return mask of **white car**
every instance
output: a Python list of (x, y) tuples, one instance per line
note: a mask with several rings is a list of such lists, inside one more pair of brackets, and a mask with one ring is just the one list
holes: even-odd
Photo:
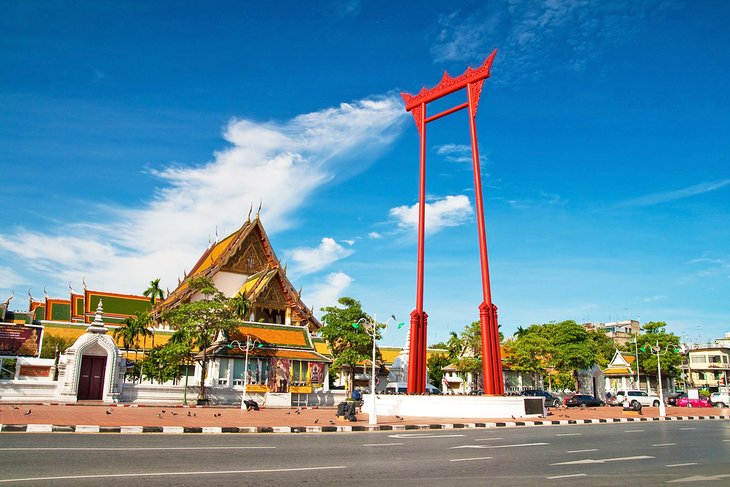
[(628, 397), (629, 405), (633, 406), (637, 403), (644, 407), (659, 407), (661, 401), (659, 397), (654, 395), (649, 395), (647, 392), (639, 390), (628, 390), (624, 391), (622, 390), (617, 392), (616, 397), (616, 402), (621, 405)]
[(709, 399), (713, 406), (721, 408), (729, 407), (727, 406), (730, 405), (730, 394), (727, 392), (716, 392), (712, 393)]

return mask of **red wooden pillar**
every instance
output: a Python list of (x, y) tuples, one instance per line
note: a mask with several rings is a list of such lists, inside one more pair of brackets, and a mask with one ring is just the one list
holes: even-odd
[[(411, 326), (409, 348), (408, 393), (425, 393), (426, 380), (427, 315), (423, 309), (424, 265), (426, 146), (426, 127), (427, 123), (468, 107), (474, 176), (483, 298), (483, 302), (479, 306), (479, 311), (482, 339), (485, 394), (492, 395), (500, 395), (504, 393), (496, 308), (491, 299), (483, 202), (475, 118), (483, 81), (490, 76), (491, 65), (496, 54), (496, 49), (478, 69), (468, 68), (464, 74), (452, 79), (446, 72), (438, 86), (428, 90), (424, 87), (417, 95), (401, 94), (406, 104), (406, 110), (413, 114), (420, 136), (420, 171), (416, 307), (411, 314)], [(427, 104), (464, 88), (466, 89), (468, 101), (430, 117), (425, 116)]]

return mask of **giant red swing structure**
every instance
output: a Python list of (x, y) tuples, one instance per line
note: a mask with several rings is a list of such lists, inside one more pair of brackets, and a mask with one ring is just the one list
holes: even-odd
[[(496, 54), (496, 49), (479, 68), (473, 69), (469, 67), (466, 72), (453, 79), (446, 72), (438, 85), (430, 89), (423, 88), (417, 95), (400, 93), (406, 104), (406, 111), (411, 112), (414, 117), (420, 137), (420, 169), (417, 278), (416, 306), (410, 317), (410, 330), (408, 381), (408, 393), (424, 393), (426, 388), (426, 344), (428, 314), (423, 309), (424, 264), (426, 149), (426, 124), (466, 108), (468, 109), (478, 228), (483, 301), (479, 306), (479, 311), (482, 339), (484, 386), (484, 395), (503, 395), (504, 389), (497, 317), (497, 308), (492, 302), (489, 275), (485, 225), (475, 117), (484, 80), (490, 76), (491, 65)], [(463, 89), (466, 89), (467, 101), (461, 104), (429, 117), (426, 112), (427, 104)]]

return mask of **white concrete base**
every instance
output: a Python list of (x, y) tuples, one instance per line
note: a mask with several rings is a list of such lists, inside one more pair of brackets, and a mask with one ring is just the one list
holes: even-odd
[[(376, 395), (376, 415), (395, 416), (449, 418), (472, 418), (476, 419), (491, 418), (514, 418), (535, 417), (539, 415), (527, 415), (525, 411), (525, 398), (517, 396), (500, 396), (496, 397), (486, 396), (417, 395)], [(372, 398), (370, 394), (365, 394), (362, 409), (364, 413), (370, 414), (372, 409)]]

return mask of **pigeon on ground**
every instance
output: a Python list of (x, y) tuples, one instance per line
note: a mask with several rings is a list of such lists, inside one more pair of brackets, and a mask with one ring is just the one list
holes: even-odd
[(396, 419), (400, 420), (401, 422), (404, 418), (398, 415), (395, 415)]
[(187, 415), (188, 417), (192, 416), (191, 412), (189, 411), (188, 410)]
[(171, 413), (173, 416), (177, 416), (179, 414), (175, 412), (171, 412)]
[(21, 408), (17, 407), (19, 406), (13, 406), (13, 409), (17, 409), (16, 410)]
[(25, 413), (23, 414), (26, 415), (30, 415), (32, 412), (32, 410), (30, 409)]
[(331, 424), (335, 424), (335, 422), (331, 420), (328, 422)]
[(160, 413), (158, 413), (157, 416), (159, 418), (161, 418), (162, 417)]
[(286, 411), (285, 414), (289, 415), (292, 413), (290, 411)]
[(316, 425), (319, 421), (319, 419), (315, 419), (314, 422)]
[(111, 409), (107, 409), (106, 412), (107, 415), (111, 415), (112, 414), (112, 410)]
[(163, 414), (167, 412), (164, 410), (161, 411)]

